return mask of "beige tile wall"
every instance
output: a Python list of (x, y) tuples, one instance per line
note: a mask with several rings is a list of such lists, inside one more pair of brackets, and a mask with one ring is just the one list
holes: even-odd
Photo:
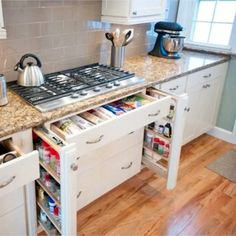
[[(116, 27), (127, 28), (123, 26), (112, 25), (100, 22), (101, 8), (101, 0), (87, 0), (83, 1), (79, 0), (75, 1), (63, 0), (42, 0), (44, 1), (32, 0), (25, 1), (19, 0), (2, 0), (3, 4), (3, 14), (8, 36), (6, 40), (0, 40), (0, 73), (4, 73), (8, 81), (15, 80), (18, 74), (12, 70), (22, 55), (29, 52), (36, 54), (41, 59), (43, 66), (43, 72), (47, 73), (100, 61), (102, 63), (109, 62), (110, 49), (111, 43), (106, 40), (104, 36), (104, 32), (114, 30)], [(146, 52), (152, 45), (153, 39), (146, 36), (151, 24), (134, 25), (135, 35), (135, 40), (127, 47), (126, 56), (138, 54)]]

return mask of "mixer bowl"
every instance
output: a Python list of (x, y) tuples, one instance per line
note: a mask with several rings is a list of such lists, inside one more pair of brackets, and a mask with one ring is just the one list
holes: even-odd
[(183, 36), (164, 36), (163, 39), (163, 45), (166, 51), (170, 53), (181, 52), (183, 48), (184, 44), (184, 41), (185, 37)]

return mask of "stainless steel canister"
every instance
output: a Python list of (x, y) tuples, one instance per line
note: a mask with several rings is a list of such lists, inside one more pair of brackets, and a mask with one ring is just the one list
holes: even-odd
[(5, 78), (3, 74), (0, 74), (0, 106), (3, 106), (7, 104), (8, 103), (7, 94), (6, 82)]
[(125, 58), (125, 46), (119, 47), (112, 46), (111, 51), (111, 66), (121, 68), (123, 66)]

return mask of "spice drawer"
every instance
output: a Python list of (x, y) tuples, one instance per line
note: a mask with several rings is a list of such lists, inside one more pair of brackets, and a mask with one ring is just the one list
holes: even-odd
[(125, 135), (138, 129), (143, 127), (148, 124), (158, 119), (167, 115), (169, 110), (169, 106), (171, 102), (171, 96), (161, 94), (159, 98), (155, 98), (139, 93), (138, 96), (148, 100), (148, 103), (140, 107), (121, 115), (110, 119), (86, 129), (72, 135), (67, 135), (55, 125), (51, 123), (51, 130), (63, 139), (68, 143), (75, 143), (77, 148), (77, 155), (80, 156), (92, 151)]
[(12, 141), (6, 140), (5, 145), (9, 147), (9, 151), (13, 151), (15, 149), (16, 152), (18, 157), (12, 160), (7, 162), (0, 165), (0, 196), (2, 196), (16, 189), (33, 181), (39, 177), (39, 162), (38, 153), (37, 151), (33, 151), (27, 154), (23, 154), (18, 147), (16, 147)]

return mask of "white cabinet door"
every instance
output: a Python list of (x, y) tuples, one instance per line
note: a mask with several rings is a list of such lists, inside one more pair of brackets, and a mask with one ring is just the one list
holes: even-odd
[(217, 114), (216, 108), (217, 104), (217, 100), (219, 92), (219, 90), (220, 80), (215, 80), (203, 85), (203, 89), (202, 87), (200, 95), (201, 100), (200, 101), (199, 114), (198, 127), (196, 131), (196, 135), (200, 135), (208, 131), (214, 127), (214, 119)]
[(102, 0), (102, 14), (101, 21), (117, 24), (126, 24), (124, 25), (152, 22), (156, 22), (164, 19), (166, 0), (120, 0), (122, 1), (114, 0)]
[(188, 92), (188, 104), (185, 109), (186, 114), (185, 115), (185, 121), (183, 139), (183, 144), (185, 144), (190, 141), (194, 139), (195, 137), (196, 130), (197, 130), (199, 126), (198, 123), (199, 122), (198, 118), (200, 115), (202, 111), (201, 107), (199, 105), (199, 90), (192, 90)]
[(144, 0), (146, 1), (140, 0), (132, 0), (131, 3), (131, 8), (130, 15), (133, 17), (145, 16), (160, 15), (162, 14), (165, 6), (164, 5), (164, 1), (162, 0)]

